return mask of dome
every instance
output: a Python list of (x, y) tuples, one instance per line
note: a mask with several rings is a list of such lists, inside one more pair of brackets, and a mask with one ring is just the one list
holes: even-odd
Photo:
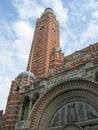
[(35, 79), (35, 77), (33, 73), (28, 71), (24, 71), (26, 72), (22, 72), (16, 77), (19, 78), (28, 78), (28, 77), (33, 80)]
[(53, 9), (50, 8), (46, 8), (45, 11), (46, 13), (49, 12), (53, 13)]

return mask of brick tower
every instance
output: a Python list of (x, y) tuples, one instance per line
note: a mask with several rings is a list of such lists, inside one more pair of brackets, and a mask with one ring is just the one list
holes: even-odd
[(33, 40), (30, 53), (29, 59), (27, 67), (27, 70), (34, 73), (34, 74), (37, 78), (40, 77), (47, 77), (49, 68), (49, 59), (52, 48), (57, 47), (55, 46), (59, 47), (59, 25), (58, 21), (57, 21), (53, 11), (51, 8), (47, 8), (42, 15), (37, 21), (37, 22), (36, 26)]
[(33, 40), (27, 67), (27, 71), (20, 73), (12, 82), (7, 102), (5, 114), (6, 115), (2, 116), (2, 110), (0, 117), (0, 130), (59, 130), (67, 130), (71, 129), (80, 130), (98, 130), (98, 43), (96, 43), (79, 51), (77, 51), (65, 57), (60, 48), (59, 41), (59, 25), (57, 20), (52, 9), (51, 8), (47, 8), (42, 15), (37, 21)]
[[(19, 112), (21, 99), (22, 88), (26, 85), (28, 84), (26, 83), (32, 84), (32, 83), (34, 79), (34, 78), (33, 74), (32, 74), (27, 71), (23, 72), (21, 72), (15, 79), (14, 81), (13, 79), (11, 86), (9, 94), (7, 101), (6, 109), (5, 112), (5, 116), (4, 125), (2, 129), (0, 129), (1, 130), (14, 130), (15, 128), (15, 124), (18, 119)], [(28, 74), (29, 76), (29, 82), (28, 79)]]
[[(48, 75), (49, 66), (50, 58), (51, 53), (53, 48), (55, 47), (59, 47), (59, 25), (58, 21), (57, 21), (53, 11), (51, 8), (47, 8), (42, 15), (41, 18), (38, 19), (37, 22), (36, 26), (33, 40), (32, 44), (29, 58), (27, 67), (27, 71), (23, 72), (20, 73), (15, 79), (12, 83), (9, 94), (7, 103), (6, 108), (5, 115), (6, 113), (5, 125), (4, 129), (7, 130), (14, 130), (16, 121), (18, 120), (19, 111), (20, 107), (21, 98), (22, 88), (27, 85), (30, 84), (32, 84), (36, 76), (37, 79), (41, 77), (47, 77)], [(34, 72), (34, 76), (33, 74)]]

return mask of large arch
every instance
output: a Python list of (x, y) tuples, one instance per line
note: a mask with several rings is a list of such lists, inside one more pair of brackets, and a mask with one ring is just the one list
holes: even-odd
[[(31, 119), (31, 121), (30, 128), (38, 130), (51, 130), (53, 129), (49, 126), (52, 119), (56, 112), (63, 106), (69, 103), (73, 103), (80, 102), (86, 104), (87, 104), (93, 108), (96, 113), (98, 113), (98, 84), (89, 80), (78, 78), (74, 78), (76, 79), (70, 79), (63, 82), (54, 86), (49, 90), (48, 91), (43, 97), (41, 97), (37, 103), (36, 105), (35, 103), (34, 109), (31, 114), (29, 118)], [(69, 130), (67, 126), (66, 125), (68, 124), (62, 124), (64, 125), (59, 125), (58, 129), (57, 127), (53, 130)], [(75, 121), (70, 123), (75, 123), (71, 126), (78, 124), (77, 125), (83, 125), (81, 123), (79, 124), (79, 122)], [(96, 116), (96, 119), (94, 118), (95, 123), (97, 119), (97, 123), (98, 122), (98, 118)], [(91, 120), (86, 122), (89, 124), (89, 121), (91, 125)], [(78, 128), (78, 126), (77, 126), (77, 130)], [(80, 129), (80, 126), (79, 127)], [(82, 127), (81, 128), (82, 130)]]

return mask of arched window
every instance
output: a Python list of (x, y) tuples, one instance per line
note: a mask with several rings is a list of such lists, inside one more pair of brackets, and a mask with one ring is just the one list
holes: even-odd
[(21, 120), (24, 120), (28, 118), (29, 110), (30, 101), (29, 96), (25, 96), (27, 97), (24, 97), (22, 108), (21, 116)]
[(17, 92), (19, 92), (19, 86), (17, 86), (16, 89)]
[(98, 81), (98, 70), (95, 74), (95, 81)]
[(33, 97), (32, 102), (32, 108), (33, 106), (37, 100), (40, 96), (41, 95), (37, 92), (36, 92)]

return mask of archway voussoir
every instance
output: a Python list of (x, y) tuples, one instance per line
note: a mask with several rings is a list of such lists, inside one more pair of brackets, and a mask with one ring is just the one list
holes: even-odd
[[(40, 130), (41, 125), (42, 125), (45, 121), (47, 125), (48, 121), (48, 119), (43, 119), (46, 117), (48, 117), (50, 111), (50, 113), (52, 112), (51, 107), (53, 108), (54, 106), (58, 106), (61, 101), (57, 104), (57, 103), (60, 99), (57, 97), (61, 97), (59, 96), (63, 95), (65, 96), (61, 99), (64, 100), (63, 98), (65, 98), (66, 101), (67, 99), (67, 94), (68, 92), (71, 93), (68, 98), (71, 102), (71, 98), (72, 96), (72, 100), (77, 100), (76, 97), (79, 97), (79, 100), (82, 101), (85, 99), (88, 99), (84, 101), (89, 102), (87, 101), (91, 100), (91, 105), (94, 105), (95, 102), (95, 108), (98, 104), (97, 102), (98, 100), (98, 86), (97, 84), (87, 80), (81, 79), (76, 78), (78, 79), (74, 80), (76, 79), (72, 80), (72, 79), (61, 83), (54, 86), (49, 89), (45, 95), (43, 95), (36, 105), (35, 108), (36, 108), (33, 112), (31, 116), (32, 120), (31, 123), (31, 127), (37, 128), (37, 130)], [(58, 98), (58, 101), (55, 100)], [(52, 116), (51, 113), (50, 115)], [(97, 107), (96, 109), (98, 109)], [(79, 96), (76, 96), (77, 95)]]

